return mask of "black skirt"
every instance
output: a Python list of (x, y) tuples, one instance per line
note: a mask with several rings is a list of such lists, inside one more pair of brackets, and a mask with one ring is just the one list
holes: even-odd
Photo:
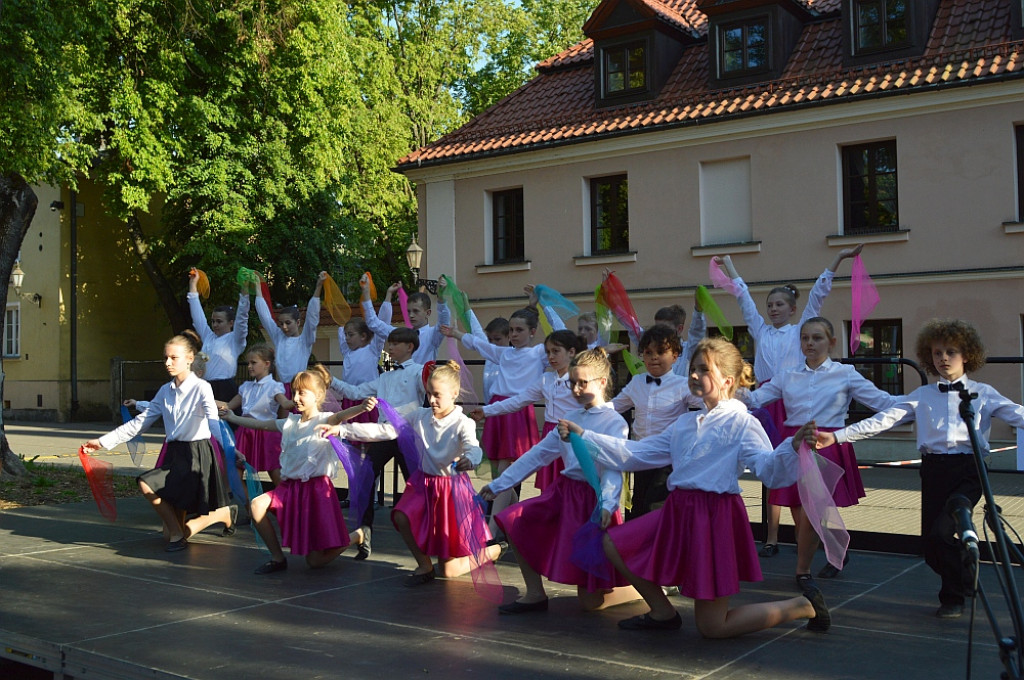
[(138, 480), (143, 481), (163, 500), (180, 510), (190, 513), (205, 514), (229, 504), (227, 480), (218, 465), (209, 439), (189, 442), (168, 441), (166, 454), (162, 465), (139, 476)]

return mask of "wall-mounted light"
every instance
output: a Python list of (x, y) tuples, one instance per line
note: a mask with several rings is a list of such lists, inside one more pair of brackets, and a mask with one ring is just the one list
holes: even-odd
[(419, 278), (420, 267), (424, 250), (418, 243), (417, 237), (415, 234), (412, 242), (406, 250), (407, 262), (413, 275), (414, 287), (418, 290), (421, 286), (426, 288), (430, 293), (436, 295), (438, 288), (438, 280), (424, 279)]
[(14, 289), (16, 296), (27, 300), (41, 308), (42, 295), (38, 293), (28, 293), (22, 294), (21, 290), (24, 280), (25, 274), (20, 265), (20, 261), (16, 261), (13, 268), (9, 279), (9, 283)]
[(53, 212), (64, 209), (64, 205), (63, 201), (55, 200), (50, 203), (50, 210)]

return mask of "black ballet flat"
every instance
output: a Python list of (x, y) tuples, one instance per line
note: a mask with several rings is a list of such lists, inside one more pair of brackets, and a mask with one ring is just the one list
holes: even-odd
[(525, 603), (517, 601), (498, 606), (498, 610), (500, 614), (509, 615), (536, 612), (547, 612), (549, 601), (546, 597), (545, 599), (537, 602), (529, 603)]
[(681, 628), (682, 624), (682, 620), (680, 615), (677, 611), (672, 618), (665, 620), (657, 620), (651, 617), (649, 613), (618, 621), (618, 628), (626, 630), (677, 630)]
[(284, 571), (287, 569), (287, 561), (279, 561), (269, 560), (254, 570), (254, 574), (259, 575), (264, 575)]
[(187, 539), (182, 538), (178, 540), (170, 542), (165, 546), (164, 550), (169, 553), (182, 551), (186, 549), (188, 545)]

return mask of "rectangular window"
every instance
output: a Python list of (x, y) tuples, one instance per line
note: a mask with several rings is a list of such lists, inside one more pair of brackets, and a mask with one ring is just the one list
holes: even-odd
[(492, 192), (492, 223), (493, 263), (497, 264), (513, 262), (522, 262), (524, 257), (523, 188)]
[(639, 41), (618, 46), (607, 47), (602, 50), (604, 71), (604, 96), (618, 95), (647, 90), (646, 41)]
[(622, 253), (629, 252), (628, 195), (628, 182), (626, 175), (590, 179), (591, 203), (591, 255)]
[(719, 28), (719, 62), (721, 76), (729, 76), (766, 71), (769, 67), (768, 18), (759, 18), (739, 23), (725, 25)]
[(895, 231), (899, 229), (897, 191), (897, 161), (895, 140), (879, 142), (842, 148), (842, 161), (844, 180), (844, 234), (850, 234)]
[(13, 304), (8, 304), (6, 308), (3, 335), (3, 357), (20, 357), (20, 306), (17, 302)]
[[(862, 324), (860, 332), (860, 344), (853, 358), (899, 358), (903, 356), (902, 352), (903, 340), (901, 319), (880, 319), (876, 320), (865, 320)], [(881, 389), (895, 395), (904, 395), (902, 365), (897, 363), (854, 363), (855, 369)], [(874, 414), (871, 410), (856, 402), (852, 402), (849, 414), (849, 422), (855, 422)], [(851, 331), (851, 323), (846, 321), (847, 337)]]
[(858, 52), (888, 49), (905, 45), (909, 43), (909, 3), (905, 0), (853, 0), (853, 31)]
[(701, 162), (699, 168), (700, 214), (701, 246), (751, 242), (753, 240), (750, 157), (743, 158), (718, 161)]

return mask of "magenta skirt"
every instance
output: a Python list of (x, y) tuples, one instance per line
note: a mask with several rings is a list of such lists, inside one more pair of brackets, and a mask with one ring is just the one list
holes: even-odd
[[(490, 460), (510, 459), (515, 460), (539, 442), (534, 409), (531, 404), (516, 412), (486, 418), (481, 442), (481, 446)], [(507, 396), (494, 395), (489, 403), (493, 403), (507, 399)]]
[[(536, 471), (534, 484), (537, 489), (543, 490), (554, 483), (564, 468), (564, 461), (560, 457), (553, 462), (543, 467)], [(557, 429), (557, 423), (545, 422), (540, 438), (542, 439), (551, 431)]]
[[(597, 501), (593, 488), (589, 484), (560, 475), (540, 496), (513, 504), (496, 516), (495, 520), (515, 547), (519, 557), (536, 571), (554, 582), (583, 587), (590, 592), (627, 585), (626, 579), (616, 572), (611, 582), (605, 581), (579, 568), (569, 560), (573, 551), (573, 538), (577, 530), (587, 522), (593, 514)], [(622, 524), (621, 514), (617, 510), (612, 520), (612, 527)]]
[(281, 530), (281, 543), (296, 555), (305, 555), (313, 551), (320, 551), (347, 546), (350, 542), (349, 534), (332, 481), (327, 476), (318, 476), (305, 482), (291, 479), (282, 480), (280, 485), (266, 493), (270, 498), (270, 511), (275, 513)]
[[(816, 452), (844, 469), (844, 473), (837, 483), (832, 495), (837, 507), (847, 507), (859, 504), (859, 499), (866, 496), (853, 447), (850, 443), (835, 444)], [(802, 505), (796, 484), (778, 489), (772, 489), (769, 494), (769, 503), (780, 506), (791, 507), (798, 507)], [(792, 436), (799, 428), (786, 425), (783, 430), (785, 437)], [(839, 428), (819, 428), (819, 430), (831, 432)]]
[(267, 471), (281, 468), (279, 460), (281, 453), (281, 443), (282, 437), (279, 431), (256, 430), (240, 426), (236, 432), (236, 449), (246, 457), (246, 461), (257, 471)]
[[(465, 508), (475, 508), (470, 485), (453, 483), (454, 477), (426, 475), (418, 470), (407, 483), (401, 498), (392, 511), (392, 523), (395, 513), (402, 512), (408, 519), (416, 544), (423, 553), (444, 560), (471, 555), (473, 551), (471, 547), (470, 536), (461, 534), (456, 503)], [(482, 514), (473, 511), (471, 532), (485, 542), (492, 538)]]
[[(369, 423), (374, 424), (379, 422), (379, 417), (378, 410), (376, 407), (370, 411), (363, 413), (350, 419), (345, 422), (352, 423)], [(340, 403), (343, 410), (360, 405), (363, 400), (351, 400), (346, 398), (342, 398)]]
[(739, 581), (761, 581), (762, 576), (746, 510), (741, 496), (737, 494), (720, 494), (697, 490), (671, 490), (664, 506), (609, 530), (609, 536), (629, 569), (638, 576), (659, 585), (677, 585), (682, 594), (693, 599), (710, 600), (739, 593)]

